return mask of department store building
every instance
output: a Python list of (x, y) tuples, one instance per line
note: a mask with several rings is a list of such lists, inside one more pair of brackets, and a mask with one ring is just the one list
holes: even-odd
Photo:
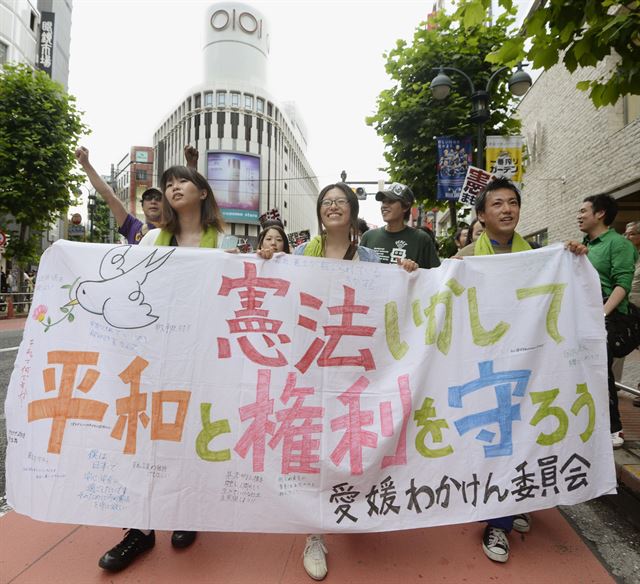
[(234, 2), (215, 3), (207, 10), (204, 26), (204, 81), (187, 93), (154, 134), (155, 175), (159, 177), (170, 166), (184, 163), (183, 149), (186, 144), (194, 145), (199, 151), (198, 169), (210, 182), (231, 234), (249, 238), (253, 244), (260, 230), (259, 217), (269, 210), (277, 209), (288, 233), (315, 227), (315, 206), (319, 186), (305, 154), (307, 145), (306, 129), (294, 103), (279, 103), (268, 88), (269, 26), (262, 13), (252, 6)]

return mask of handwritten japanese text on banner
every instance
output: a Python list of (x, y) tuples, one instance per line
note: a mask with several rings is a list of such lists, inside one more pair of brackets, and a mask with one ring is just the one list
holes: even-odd
[(615, 489), (615, 479), (608, 427), (604, 331), (597, 276), (588, 262), (557, 247), (501, 256), (446, 261), (442, 267), (409, 275), (395, 266), (284, 256), (267, 261), (210, 250), (111, 246), (58, 242), (44, 254), (33, 305), (10, 384), (6, 406), (8, 437), (8, 500), (16, 510), (42, 520), (144, 528), (282, 532), (381, 531), (478, 520), (586, 500)]

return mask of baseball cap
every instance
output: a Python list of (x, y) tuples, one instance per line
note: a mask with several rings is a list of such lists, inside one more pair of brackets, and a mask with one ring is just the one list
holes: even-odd
[(415, 202), (415, 198), (410, 188), (400, 183), (393, 183), (382, 190), (377, 192), (376, 197), (376, 201), (381, 201), (386, 198), (393, 200), (398, 200), (406, 204), (411, 205)]
[(159, 197), (161, 201), (162, 197), (162, 192), (158, 189), (154, 187), (151, 187), (143, 192), (141, 196), (141, 200), (143, 201)]

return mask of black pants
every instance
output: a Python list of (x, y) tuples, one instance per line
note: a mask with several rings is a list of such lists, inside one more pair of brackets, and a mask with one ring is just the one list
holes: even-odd
[(610, 426), (610, 432), (613, 433), (622, 430), (622, 426), (618, 406), (618, 399), (614, 376), (612, 368), (613, 362), (613, 357), (610, 350), (607, 348), (607, 370), (608, 382), (609, 404)]

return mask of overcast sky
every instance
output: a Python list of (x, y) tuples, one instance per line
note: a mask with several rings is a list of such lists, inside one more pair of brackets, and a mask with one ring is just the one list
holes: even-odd
[[(370, 0), (317, 1), (313, 0), (279, 1), (255, 0), (247, 3), (260, 9), (270, 24), (271, 44), (269, 63), (270, 87), (276, 101), (292, 100), (296, 102), (308, 129), (309, 148), (306, 154), (321, 186), (339, 179), (340, 171), (347, 170), (349, 180), (377, 180), (387, 176), (380, 168), (385, 166), (382, 141), (365, 122), (365, 117), (375, 112), (377, 94), (392, 85), (385, 71), (383, 53), (392, 49), (397, 39), (411, 40), (415, 30), (431, 11), (434, 1)], [(153, 133), (193, 86), (203, 80), (202, 48), (206, 7), (215, 2), (196, 0), (73, 0), (69, 92), (77, 97), (77, 104), (93, 133), (82, 141), (89, 148), (95, 168), (104, 175), (134, 145), (152, 145)], [(361, 213), (370, 223), (381, 224), (378, 206), (371, 196)]]

